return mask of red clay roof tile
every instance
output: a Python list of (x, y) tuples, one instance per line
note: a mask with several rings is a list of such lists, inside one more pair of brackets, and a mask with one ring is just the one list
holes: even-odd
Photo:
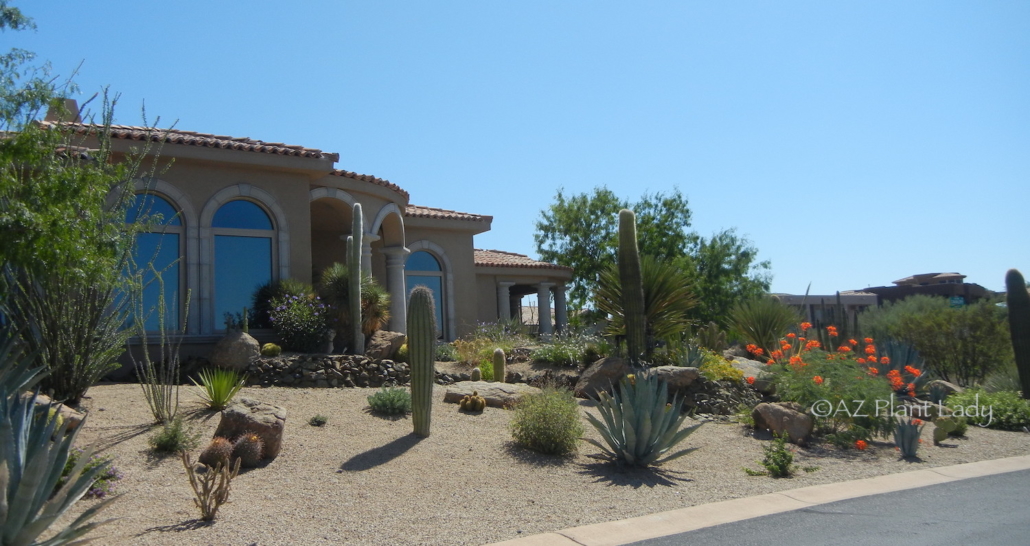
[(573, 268), (536, 260), (524, 255), (509, 252), (494, 250), (474, 249), (474, 262), (476, 266), (485, 267), (506, 267), (540, 269), (548, 269), (572, 271)]
[(468, 221), (487, 221), (492, 220), (492, 216), (487, 216), (461, 212), (451, 210), (412, 205), (409, 204), (406, 209), (405, 216), (410, 217), (441, 219), (463, 220)]
[(387, 188), (399, 194), (403, 195), (405, 199), (409, 199), (409, 193), (398, 186), (386, 180), (370, 175), (366, 175), (344, 170), (337, 169), (331, 172), (332, 175), (350, 178), (356, 180), (370, 182)]

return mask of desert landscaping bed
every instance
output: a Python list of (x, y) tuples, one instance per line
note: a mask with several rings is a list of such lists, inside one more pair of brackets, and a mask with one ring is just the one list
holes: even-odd
[[(124, 477), (115, 488), (124, 495), (100, 515), (119, 519), (93, 532), (103, 544), (482, 544), (579, 525), (620, 519), (683, 507), (813, 485), (1030, 453), (1030, 434), (970, 428), (967, 438), (947, 440), (947, 447), (923, 446), (919, 463), (901, 461), (891, 443), (875, 443), (865, 452), (816, 446), (798, 451), (797, 464), (819, 468), (786, 480), (747, 476), (741, 467), (759, 468), (764, 443), (746, 435), (740, 425), (708, 423), (686, 441), (700, 450), (654, 470), (623, 470), (593, 457), (599, 450), (583, 442), (577, 455), (564, 458), (542, 456), (514, 446), (507, 428), (511, 412), (491, 407), (481, 414), (458, 413), (456, 405), (442, 402), (445, 387), (436, 386), (431, 437), (419, 440), (412, 433), (410, 418), (388, 419), (368, 413), (366, 398), (374, 389), (247, 388), (240, 394), (287, 408), (288, 414), (282, 453), (266, 466), (243, 472), (233, 483), (231, 498), (211, 524), (200, 523), (182, 465), (177, 457), (155, 457), (146, 443), (154, 428), (140, 389), (137, 384), (112, 384), (93, 387), (83, 405), (90, 413), (78, 445), (95, 445), (101, 454), (111, 456)], [(200, 409), (187, 388), (181, 395), (189, 422), (209, 440), (220, 414)], [(327, 426), (310, 427), (307, 420), (318, 413), (329, 417)], [(75, 507), (80, 511), (97, 501), (85, 500)], [(593, 411), (591, 402), (579, 402), (585, 411)], [(598, 438), (589, 425), (586, 434)]]

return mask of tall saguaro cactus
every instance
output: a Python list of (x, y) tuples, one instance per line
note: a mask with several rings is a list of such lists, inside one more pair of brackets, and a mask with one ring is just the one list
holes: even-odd
[(417, 286), (411, 293), (408, 309), (407, 340), (411, 380), (412, 418), (415, 434), (426, 438), (430, 433), (432, 391), (435, 377), (434, 362), (436, 336), (435, 311), (432, 291), (424, 286)]
[(1006, 275), (1007, 304), (1011, 337), (1017, 367), (1021, 385), (1023, 398), (1030, 400), (1030, 298), (1024, 278), (1018, 270), (1010, 269)]
[(632, 210), (624, 209), (619, 212), (619, 238), (618, 265), (622, 291), (624, 321), (626, 332), (628, 359), (632, 365), (638, 365), (646, 349), (645, 301), (636, 232), (635, 215)]
[(351, 319), (352, 341), (353, 354), (359, 355), (364, 353), (364, 336), (362, 330), (361, 301), (361, 277), (363, 273), (361, 269), (361, 264), (363, 245), (363, 217), (361, 203), (354, 203), (353, 212), (352, 234), (348, 238), (349, 242), (348, 255), (349, 285), (349, 312)]

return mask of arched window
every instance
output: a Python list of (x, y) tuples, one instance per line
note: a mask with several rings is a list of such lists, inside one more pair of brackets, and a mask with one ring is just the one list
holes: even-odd
[(424, 251), (413, 252), (407, 259), (405, 266), (406, 282), (409, 292), (417, 286), (426, 286), (433, 292), (437, 329), (437, 337), (442, 337), (444, 333), (444, 327), (443, 316), (445, 315), (443, 307), (444, 298), (443, 283), (444, 277), (442, 268), (438, 260), (431, 253)]
[(177, 330), (181, 328), (182, 288), (182, 271), (184, 234), (182, 216), (169, 201), (158, 195), (148, 193), (134, 195), (126, 215), (126, 223), (142, 222), (147, 225), (147, 230), (137, 235), (132, 255), (133, 261), (131, 269), (139, 272), (143, 287), (141, 303), (145, 330), (154, 331), (162, 329), (162, 318), (160, 312), (162, 297), (164, 305), (163, 327), (167, 330)]
[(214, 237), (214, 300), (215, 324), (220, 325), (226, 313), (241, 313), (244, 307), (252, 307), (252, 296), (256, 289), (273, 279), (275, 228), (267, 212), (254, 202), (243, 200), (235, 200), (226, 203), (217, 210), (212, 221), (212, 233)]

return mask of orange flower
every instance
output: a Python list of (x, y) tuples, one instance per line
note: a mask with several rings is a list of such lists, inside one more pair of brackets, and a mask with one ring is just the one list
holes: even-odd
[(869, 337), (865, 337), (863, 341), (867, 344), (872, 344), (873, 342), (873, 338)]
[(866, 449), (868, 445), (865, 441), (860, 439), (855, 442), (855, 447), (859, 450), (864, 450)]
[(819, 377), (818, 375), (813, 377), (813, 381), (817, 384), (821, 384), (825, 381), (824, 380), (820, 375)]
[(775, 350), (771, 352), (770, 356), (775, 359), (779, 359), (783, 357), (783, 352), (779, 350)]
[(921, 376), (922, 371), (911, 366), (905, 366), (905, 371), (914, 376), (917, 377)]
[(802, 358), (798, 356), (793, 356), (791, 357), (790, 357), (789, 361), (791, 365), (797, 365), (801, 364), (802, 360)]
[(785, 343), (781, 345), (781, 349), (785, 351), (787, 351), (791, 349), (792, 347), (792, 345)]
[(890, 360), (889, 357), (885, 356), (882, 356), (880, 359), (880, 363), (883, 364), (890, 364)]
[(878, 369), (874, 367), (869, 367), (867, 372), (869, 376), (874, 376), (878, 375)]
[(758, 349), (757, 345), (753, 344), (749, 344), (744, 348), (749, 352), (753, 353)]
[(841, 345), (843, 346), (838, 347), (838, 351), (843, 353), (850, 352), (851, 350), (851, 348), (845, 345)]
[(821, 348), (821, 343), (817, 340), (809, 340), (806, 344), (806, 349), (810, 350), (811, 349), (816, 349)]
[(797, 337), (798, 341), (806, 341), (806, 338), (804, 337)]
[(807, 322), (802, 322), (800, 325), (802, 331), (806, 331), (806, 330), (811, 328), (812, 327), (811, 323)]
[(775, 364), (775, 361), (771, 359), (766, 362), (767, 365), (771, 366)]
[(753, 385), (755, 382), (755, 377), (751, 376), (750, 376), (746, 378), (746, 380), (749, 385)]
[(867, 345), (865, 348), (864, 352), (869, 355), (875, 355), (876, 351), (875, 346), (871, 345)]
[(866, 359), (864, 358), (859, 358), (855, 361), (860, 364), (864, 364), (866, 363)]
[(912, 420), (912, 424), (918, 426), (919, 426), (923, 425), (923, 421), (920, 419), (917, 418)]
[(853, 346), (857, 345), (858, 343), (857, 341), (853, 339), (849, 339), (849, 344)]
[(762, 348), (758, 347), (757, 346), (754, 352), (755, 355), (761, 356), (764, 354), (764, 350)]
[(792, 339), (796, 337), (797, 336), (793, 333), (788, 333), (786, 337)]

